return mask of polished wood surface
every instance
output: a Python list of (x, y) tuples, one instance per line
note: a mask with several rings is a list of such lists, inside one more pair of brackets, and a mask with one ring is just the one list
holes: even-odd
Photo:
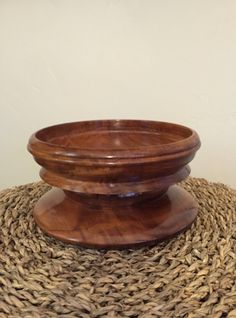
[[(41, 199), (35, 210), (35, 218), (40, 227), (47, 233), (69, 242), (74, 242), (86, 246), (114, 247), (139, 245), (139, 239), (145, 244), (145, 238), (140, 232), (147, 233), (146, 242), (161, 240), (188, 226), (196, 215), (196, 208), (190, 198), (177, 189), (165, 194), (171, 186), (187, 177), (191, 171), (188, 164), (193, 158), (200, 145), (200, 140), (196, 132), (184, 126), (168, 123), (151, 121), (131, 120), (99, 120), (70, 123), (53, 126), (41, 130), (32, 135), (27, 148), (42, 167), (40, 175), (47, 183), (61, 189), (49, 193), (46, 197)], [(168, 226), (165, 235), (163, 228), (156, 226), (164, 214), (169, 215)], [(57, 225), (73, 224), (77, 227), (63, 231), (60, 227), (60, 235), (55, 235)], [(150, 229), (155, 227), (155, 237), (148, 238)], [(114, 228), (116, 234), (112, 235), (104, 225), (97, 224), (107, 224), (110, 229)], [(102, 222), (99, 218), (103, 218), (109, 214), (110, 220), (106, 223)], [(133, 236), (136, 221), (140, 233)], [(169, 216), (180, 225), (174, 228)], [(171, 208), (171, 213), (167, 212), (168, 201)], [(95, 236), (99, 236), (99, 242), (94, 243)], [(184, 211), (187, 211), (188, 218), (183, 218)], [(89, 239), (92, 228), (95, 234)], [(150, 214), (150, 221), (143, 221)], [(137, 204), (141, 204), (141, 210), (137, 209)], [(50, 223), (54, 214), (54, 224)], [(170, 198), (163, 201), (164, 196)], [(123, 231), (120, 227), (128, 229)], [(174, 192), (179, 193), (175, 197)], [(180, 204), (181, 200), (186, 203)], [(176, 218), (172, 217), (176, 213)], [(123, 209), (126, 213), (122, 214)], [(121, 223), (117, 222), (118, 218)]]
[(182, 231), (190, 226), (194, 220), (197, 214), (197, 205), (189, 194), (184, 190), (176, 186), (172, 186), (160, 199), (153, 197), (140, 202), (131, 204), (123, 202), (108, 202), (99, 198), (86, 201), (82, 199), (74, 200), (66, 195), (61, 189), (53, 189), (40, 199), (34, 211), (34, 216), (37, 223), (44, 232), (56, 238), (72, 244), (80, 244), (81, 246), (97, 248), (129, 248), (155, 244), (157, 242), (171, 237)]

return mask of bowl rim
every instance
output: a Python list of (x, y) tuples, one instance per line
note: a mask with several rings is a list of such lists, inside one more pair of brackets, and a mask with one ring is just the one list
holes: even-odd
[[(47, 158), (55, 161), (62, 160), (74, 162), (80, 159), (86, 159), (115, 160), (135, 159), (159, 157), (164, 157), (180, 153), (195, 152), (200, 148), (201, 143), (198, 135), (196, 131), (186, 126), (170, 122), (149, 120), (133, 119), (99, 119), (95, 120), (86, 120), (61, 123), (45, 127), (32, 134), (29, 140), (27, 148), (35, 157)], [(48, 142), (39, 138), (40, 133), (46, 130), (55, 129), (59, 129), (66, 126), (75, 126), (80, 124), (85, 125), (92, 125), (98, 123), (103, 124), (110, 124), (117, 128), (119, 125), (127, 123), (134, 124), (141, 124), (149, 126), (159, 126), (167, 128), (167, 126), (184, 131), (189, 131), (190, 135), (188, 137), (172, 142), (160, 145), (148, 145), (135, 148), (135, 147), (124, 149), (90, 149), (82, 147), (81, 148), (75, 147), (70, 147)]]

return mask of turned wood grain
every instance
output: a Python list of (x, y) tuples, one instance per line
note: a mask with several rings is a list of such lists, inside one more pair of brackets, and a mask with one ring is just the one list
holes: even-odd
[[(192, 199), (178, 188), (171, 186), (187, 177), (191, 171), (188, 164), (194, 157), (200, 146), (200, 141), (196, 132), (190, 128), (176, 124), (152, 121), (132, 120), (96, 120), (61, 124), (45, 128), (32, 135), (28, 144), (28, 149), (38, 164), (42, 166), (40, 173), (41, 178), (49, 184), (61, 189), (50, 192), (46, 197), (41, 199), (35, 210), (35, 218), (40, 227), (47, 233), (68, 242), (73, 242), (86, 246), (109, 247), (132, 246), (139, 245), (139, 239), (142, 243), (162, 240), (185, 228), (192, 222), (196, 215), (196, 207)], [(56, 234), (57, 225), (70, 224), (70, 229), (64, 230), (60, 227), (60, 235)], [(168, 221), (166, 226), (158, 227), (165, 214)], [(107, 217), (109, 213), (109, 222), (101, 222), (102, 218)], [(76, 224), (76, 228), (72, 231), (72, 224)], [(75, 238), (70, 232), (76, 231)], [(96, 245), (95, 237), (99, 237)], [(115, 234), (111, 235), (112, 227)], [(95, 232), (92, 236), (91, 229)], [(140, 203), (140, 209), (136, 207)], [(147, 217), (150, 221), (144, 221)], [(146, 237), (143, 233), (148, 233)]]
[(197, 205), (189, 194), (184, 190), (176, 186), (172, 186), (162, 197), (158, 199), (153, 198), (147, 201), (140, 202), (137, 204), (122, 206), (117, 205), (115, 202), (107, 204), (101, 200), (96, 202), (88, 200), (88, 204), (83, 201), (76, 201), (69, 199), (61, 189), (53, 189), (45, 196), (41, 198), (36, 207), (34, 213), (35, 220), (42, 230), (51, 236), (71, 244), (79, 244), (84, 247), (117, 249), (139, 247), (145, 245), (151, 245), (173, 236), (187, 228), (191, 225), (197, 214)]

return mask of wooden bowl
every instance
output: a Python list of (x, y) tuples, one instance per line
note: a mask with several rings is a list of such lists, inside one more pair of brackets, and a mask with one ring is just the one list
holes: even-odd
[(32, 135), (29, 141), (28, 148), (38, 164), (42, 166), (40, 173), (41, 178), (49, 184), (56, 187), (43, 196), (36, 205), (34, 212), (34, 218), (41, 229), (50, 235), (64, 241), (89, 247), (104, 248), (125, 248), (151, 244), (168, 238), (180, 232), (190, 226), (197, 214), (197, 206), (191, 196), (185, 191), (174, 184), (186, 178), (190, 172), (188, 164), (193, 158), (200, 145), (200, 140), (196, 132), (184, 126), (162, 122), (138, 120), (96, 120), (62, 124), (45, 128)]

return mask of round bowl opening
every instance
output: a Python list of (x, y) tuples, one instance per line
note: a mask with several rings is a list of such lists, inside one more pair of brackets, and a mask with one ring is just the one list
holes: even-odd
[(188, 138), (193, 134), (192, 130), (186, 127), (174, 124), (159, 122), (136, 120), (109, 120), (99, 121), (88, 121), (63, 124), (49, 127), (38, 131), (35, 136), (39, 140), (48, 144), (68, 149), (84, 150), (83, 149), (94, 151), (101, 150), (108, 151), (106, 150), (122, 151), (135, 149), (156, 148), (182, 141)]

